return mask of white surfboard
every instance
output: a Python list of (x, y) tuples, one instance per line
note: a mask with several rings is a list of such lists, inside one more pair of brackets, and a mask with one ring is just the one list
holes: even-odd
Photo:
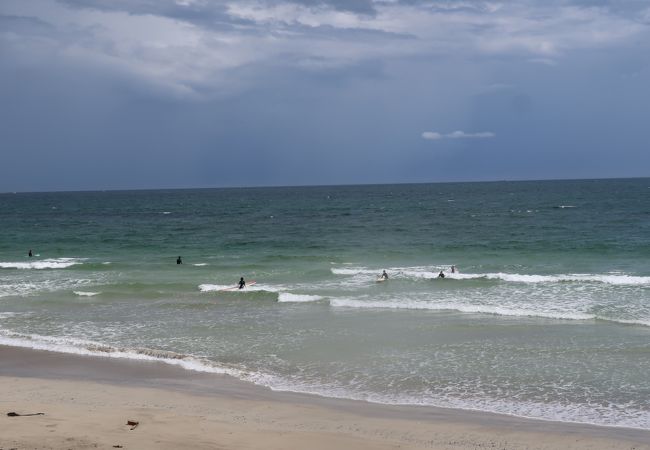
[(255, 285), (257, 283), (254, 281), (248, 281), (250, 282), (246, 282), (246, 286), (242, 289), (239, 288), (239, 285), (219, 290), (221, 291), (219, 292), (229, 291), (233, 291), (246, 290), (247, 287)]

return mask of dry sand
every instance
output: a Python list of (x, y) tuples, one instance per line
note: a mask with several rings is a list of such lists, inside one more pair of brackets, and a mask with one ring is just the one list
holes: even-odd
[[(493, 414), (433, 408), (383, 406), (364, 402), (327, 399), (314, 396), (274, 392), (223, 376), (190, 372), (163, 364), (70, 355), (0, 346), (0, 449), (84, 449), (88, 448), (169, 449), (442, 449), (650, 449), (650, 431), (537, 421)], [(7, 412), (24, 414), (43, 412), (45, 415), (8, 417)], [(140, 424), (133, 431), (126, 424), (129, 419)]]

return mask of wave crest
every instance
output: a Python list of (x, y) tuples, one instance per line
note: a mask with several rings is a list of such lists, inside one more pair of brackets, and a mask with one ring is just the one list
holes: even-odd
[(78, 296), (83, 296), (90, 297), (95, 296), (101, 294), (101, 292), (97, 292), (81, 291), (73, 291), (74, 294)]
[(83, 264), (82, 259), (76, 258), (54, 258), (52, 259), (48, 259), (25, 262), (0, 262), (0, 268), (11, 269), (34, 269), (38, 270), (49, 269), (61, 269), (73, 266), (74, 265)]
[[(543, 283), (576, 282), (599, 283), (614, 285), (634, 285), (641, 286), (646, 285), (650, 286), (650, 276), (638, 276), (618, 273), (592, 274), (575, 273), (542, 275), (538, 274), (524, 274), (500, 272), (484, 273), (450, 273), (445, 271), (446, 279), (465, 280), (494, 280), (517, 283)], [(389, 277), (396, 279), (434, 279), (438, 277), (439, 272), (450, 266), (441, 267), (415, 267), (393, 268), (388, 269)], [(354, 268), (331, 268), (331, 272), (336, 275), (357, 276), (375, 276), (381, 273), (381, 269), (372, 269), (364, 267)]]
[(278, 297), (278, 302), (313, 302), (322, 300), (324, 297), (318, 295), (314, 295), (296, 294), (281, 292)]

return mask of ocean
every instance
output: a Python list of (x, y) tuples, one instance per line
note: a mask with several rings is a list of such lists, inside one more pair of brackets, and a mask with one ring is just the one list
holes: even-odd
[[(191, 370), (226, 374), (274, 389), (400, 405), (425, 405), (486, 411), (540, 419), (650, 429), (650, 179), (543, 181), (393, 185), (0, 194), (0, 344), (106, 357), (159, 360)], [(242, 276), (252, 285), (243, 290), (230, 290)], [(376, 282), (383, 269), (391, 279)]]

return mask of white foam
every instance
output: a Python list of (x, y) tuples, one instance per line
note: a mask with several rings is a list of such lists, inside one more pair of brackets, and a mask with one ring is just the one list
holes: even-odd
[(80, 296), (89, 296), (87, 297), (95, 296), (101, 294), (101, 292), (97, 292), (79, 291), (73, 291), (74, 294)]
[(220, 291), (226, 289), (232, 288), (235, 286), (231, 285), (227, 285), (207, 284), (202, 284), (198, 286), (198, 287), (201, 292), (211, 292)]
[(330, 299), (330, 305), (334, 307), (359, 308), (382, 309), (426, 310), (439, 311), (457, 311), (467, 313), (492, 314), (493, 315), (527, 317), (535, 317), (566, 320), (591, 320), (597, 317), (594, 315), (580, 312), (550, 311), (535, 310), (523, 308), (513, 308), (499, 307), (487, 305), (473, 305), (450, 303), (438, 303), (416, 300), (385, 301), (356, 299), (352, 298), (340, 298), (336, 299)]
[(63, 290), (68, 290), (96, 283), (98, 280), (82, 279), (55, 279), (53, 280), (48, 279), (44, 280), (34, 281), (28, 282), (20, 281), (16, 283), (6, 284), (0, 284), (0, 297), (15, 296), (25, 296), (37, 294), (40, 292), (51, 292)]
[(621, 274), (563, 274), (545, 275), (527, 274), (507, 273), (500, 272), (496, 273), (473, 274), (467, 273), (446, 274), (446, 278), (457, 279), (480, 279), (480, 278), (510, 282), (523, 283), (546, 283), (569, 282), (584, 282), (601, 283), (615, 285), (650, 285), (650, 277), (644, 276), (636, 276)]
[(13, 317), (19, 315), (18, 313), (12, 312), (4, 312), (0, 313), (0, 319), (3, 319)]
[(339, 275), (346, 275), (373, 274), (377, 272), (376, 270), (372, 270), (364, 268), (331, 268), (331, 273)]
[(313, 302), (322, 300), (324, 297), (317, 295), (294, 294), (290, 293), (281, 292), (278, 297), (278, 302)]
[(181, 367), (187, 370), (230, 375), (242, 379), (247, 379), (248, 373), (236, 369), (219, 366), (207, 359), (166, 351), (144, 348), (119, 348), (99, 343), (71, 338), (50, 337), (37, 335), (28, 335), (10, 334), (0, 329), (0, 345), (3, 345), (62, 353), (135, 360), (158, 361)]
[(0, 268), (27, 269), (60, 269), (70, 267), (78, 264), (82, 264), (82, 259), (74, 258), (57, 258), (53, 259), (48, 259), (25, 262), (0, 262)]
[[(445, 272), (445, 278), (461, 280), (480, 279), (497, 280), (516, 283), (543, 283), (578, 282), (601, 283), (615, 285), (650, 285), (650, 276), (635, 276), (618, 273), (596, 274), (587, 274), (577, 273), (544, 275), (534, 274), (525, 274), (498, 272), (490, 273), (455, 273)], [(440, 270), (446, 270), (449, 265), (435, 267), (424, 267), (420, 266), (410, 267), (395, 267), (387, 269), (390, 277), (398, 279), (402, 278), (411, 279), (437, 279)], [(331, 268), (332, 274), (354, 276), (375, 276), (381, 273), (381, 269), (374, 269), (363, 267), (352, 267), (350, 268)]]
[[(650, 285), (650, 277), (625, 275), (605, 274), (601, 275), (595, 274), (569, 274), (547, 275), (531, 275), (500, 273), (489, 273), (483, 275), (477, 274), (473, 276), (476, 278), (484, 277), (490, 279), (497, 279), (510, 282), (533, 283), (564, 282), (589, 282), (602, 283), (616, 285)], [(450, 278), (454, 278), (453, 274)]]
[(597, 316), (595, 317), (598, 319), (606, 321), (618, 323), (632, 325), (639, 325), (646, 326), (650, 327), (650, 319), (645, 319), (647, 320), (641, 319), (636, 320), (634, 319), (618, 319), (609, 317)]
[[(497, 272), (495, 273), (445, 273), (445, 278), (462, 280), (479, 279), (497, 280), (516, 283), (547, 283), (570, 282), (578, 282), (601, 283), (615, 285), (650, 285), (650, 277), (644, 276), (636, 276), (620, 274), (559, 274), (549, 275), (527, 274)], [(404, 271), (402, 273), (415, 277), (422, 278), (437, 278), (437, 272), (423, 273)]]

